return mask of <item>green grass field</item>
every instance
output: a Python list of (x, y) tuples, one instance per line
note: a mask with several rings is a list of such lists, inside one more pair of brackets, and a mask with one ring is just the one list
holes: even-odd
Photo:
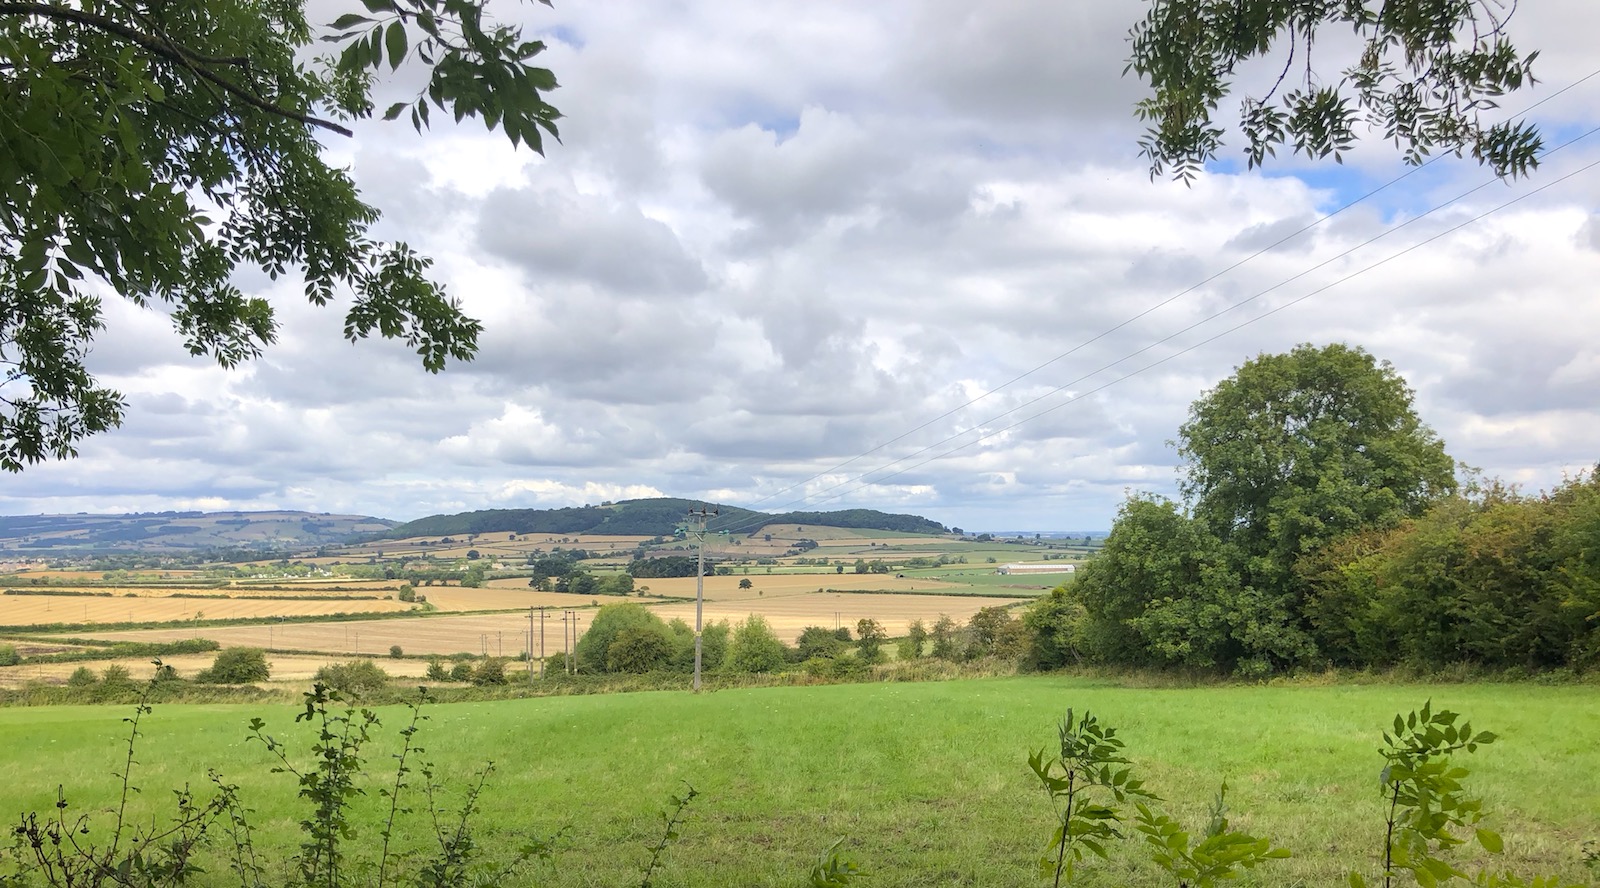
[[(650, 693), (435, 706), (421, 739), (446, 774), (459, 781), (487, 758), (497, 762), (478, 821), (486, 847), (509, 846), (517, 835), (568, 829), (555, 865), (528, 871), (523, 884), (636, 885), (660, 827), (659, 808), (686, 780), (700, 790), (679, 843), (668, 849), (659, 885), (800, 885), (817, 853), (840, 836), (876, 885), (1037, 885), (1036, 860), (1049, 832), (1050, 810), (1026, 766), (1028, 750), (1055, 744), (1055, 725), (1065, 707), (1088, 708), (1119, 729), (1139, 773), (1195, 830), (1203, 826), (1205, 802), (1226, 777), (1234, 823), (1286, 844), (1297, 856), (1243, 882), (1262, 885), (1341, 885), (1347, 866), (1371, 866), (1382, 839), (1383, 808), (1377, 790), (1379, 732), (1394, 716), (1431, 698), (1503, 738), (1462, 761), (1506, 840), (1508, 865), (1583, 879), (1580, 844), (1600, 836), (1600, 688), (1589, 686), (1488, 685), (1129, 688), (1102, 681), (1055, 676), (913, 684), (875, 684), (722, 691), (705, 695)], [(215, 767), (242, 786), (265, 844), (285, 861), (296, 839), (292, 780), (272, 773), (264, 749), (243, 739), (250, 716), (266, 718), (270, 732), (304, 750), (310, 736), (289, 707), (165, 706), (147, 718), (137, 783), (145, 788), (138, 804), (166, 804), (168, 790)], [(75, 808), (103, 806), (113, 797), (126, 709), (78, 707), (0, 710), (0, 809), (49, 811), (63, 783)], [(1082, 884), (1152, 886), (1158, 883), (1129, 843)], [(382, 746), (375, 746), (367, 809), (379, 808), (377, 791), (402, 711), (390, 709)]]

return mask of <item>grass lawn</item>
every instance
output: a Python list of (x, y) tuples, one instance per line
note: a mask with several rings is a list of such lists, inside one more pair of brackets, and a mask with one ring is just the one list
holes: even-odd
[[(660, 828), (659, 808), (686, 780), (700, 791), (657, 885), (798, 885), (819, 851), (841, 836), (874, 885), (1038, 885), (1036, 861), (1050, 831), (1050, 807), (1025, 766), (1028, 750), (1055, 744), (1055, 724), (1066, 707), (1091, 710), (1119, 730), (1138, 772), (1194, 830), (1203, 827), (1205, 803), (1226, 777), (1233, 822), (1288, 846), (1297, 856), (1243, 882), (1262, 885), (1341, 885), (1348, 866), (1371, 867), (1384, 829), (1377, 787), (1379, 733), (1395, 714), (1432, 699), (1502, 738), (1461, 761), (1507, 843), (1507, 865), (1583, 879), (1580, 843), (1600, 836), (1600, 687), (1535, 685), (1327, 686), (1144, 689), (1056, 676), (913, 684), (877, 684), (721, 691), (712, 694), (650, 693), (435, 706), (421, 739), (444, 773), (459, 784), (485, 758), (497, 762), (477, 819), (485, 847), (510, 846), (517, 835), (568, 829), (555, 865), (528, 871), (524, 884), (636, 885)], [(272, 773), (262, 746), (244, 743), (245, 723), (256, 714), (302, 751), (311, 738), (290, 707), (172, 706), (148, 715), (140, 758), (141, 804), (166, 804), (167, 790), (214, 767), (241, 785), (265, 844), (285, 861), (297, 839), (293, 781)], [(0, 710), (0, 810), (50, 810), (59, 783), (76, 809), (103, 806), (113, 797), (125, 709), (77, 707)], [(1108, 864), (1094, 863), (1083, 885), (1159, 885), (1129, 842)], [(375, 782), (363, 805), (372, 812), (402, 711), (385, 709), (386, 728), (371, 757)]]

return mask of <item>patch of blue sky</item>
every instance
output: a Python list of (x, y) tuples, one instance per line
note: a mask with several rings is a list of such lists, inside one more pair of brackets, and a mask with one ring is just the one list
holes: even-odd
[(1539, 123), (1541, 137), (1546, 152), (1563, 145), (1572, 140), (1587, 136), (1561, 152), (1575, 151), (1579, 149), (1592, 150), (1600, 143), (1600, 134), (1588, 135), (1597, 125), (1595, 120), (1560, 124)]
[[(1310, 164), (1298, 158), (1270, 160), (1254, 173), (1266, 178), (1293, 178), (1321, 195), (1316, 210), (1328, 214), (1357, 202), (1389, 221), (1420, 215), (1492, 175), (1469, 158), (1459, 159), (1447, 154), (1419, 167), (1398, 163), (1380, 168), (1367, 167), (1356, 163), (1339, 164), (1327, 159)], [(1229, 175), (1247, 174), (1243, 159), (1231, 159), (1206, 164), (1206, 170), (1214, 174)]]
[(548, 35), (550, 40), (563, 44), (577, 50), (585, 49), (586, 41), (577, 30), (567, 25), (561, 24), (544, 30), (543, 34)]
[(775, 136), (775, 141), (780, 144), (788, 140), (798, 133), (801, 121), (799, 115), (786, 109), (779, 109), (755, 100), (729, 102), (715, 114), (716, 126), (736, 129), (748, 125), (752, 125)]

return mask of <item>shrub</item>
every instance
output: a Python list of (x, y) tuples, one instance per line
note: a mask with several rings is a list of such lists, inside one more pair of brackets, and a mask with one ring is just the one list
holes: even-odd
[(831, 659), (841, 656), (848, 647), (848, 641), (840, 639), (834, 631), (821, 626), (808, 626), (803, 629), (797, 639), (797, 647), (800, 660), (807, 661), (817, 658)]
[(106, 667), (102, 673), (102, 683), (105, 688), (124, 688), (133, 686), (131, 675), (128, 669), (118, 664), (113, 664)]
[(663, 668), (670, 662), (673, 652), (673, 642), (668, 634), (645, 627), (629, 627), (620, 631), (607, 649), (606, 668), (607, 672), (643, 674)]
[(449, 679), (455, 681), (471, 681), (474, 674), (474, 670), (470, 659), (458, 659), (453, 662), (450, 670)]
[(507, 683), (504, 667), (504, 660), (492, 657), (484, 660), (472, 673), (471, 680), (474, 685), (503, 685)]
[(10, 644), (0, 645), (0, 666), (12, 666), (20, 663), (21, 658), (15, 646)]
[(223, 649), (216, 656), (211, 667), (197, 674), (195, 680), (202, 683), (227, 684), (243, 684), (267, 680), (270, 676), (270, 668), (262, 649), (245, 647)]
[(389, 655), (391, 658), (398, 659), (404, 657), (403, 648), (399, 645), (392, 645), (389, 649)]
[(904, 660), (913, 660), (921, 657), (923, 646), (929, 634), (921, 619), (919, 619), (913, 621), (908, 627), (908, 634), (901, 642), (899, 648), (899, 659)]
[(342, 664), (327, 664), (319, 668), (313, 680), (336, 691), (359, 696), (379, 690), (387, 686), (391, 676), (369, 659), (347, 661)]
[(450, 676), (449, 672), (441, 659), (436, 657), (430, 659), (425, 674), (429, 680), (440, 681), (449, 680)]
[(417, 598), (415, 587), (410, 584), (403, 584), (399, 587), (397, 596), (399, 601), (406, 602), (414, 602)]
[(86, 666), (79, 666), (70, 676), (67, 683), (69, 687), (84, 689), (94, 687), (99, 680), (95, 673)]
[[(625, 630), (654, 633), (659, 636), (670, 653), (672, 633), (658, 615), (641, 604), (631, 602), (605, 605), (599, 609), (590, 627), (579, 640), (576, 649), (580, 670), (586, 673), (610, 672), (609, 649)], [(635, 640), (635, 647), (641, 643)]]
[(780, 670), (788, 660), (788, 647), (777, 637), (765, 619), (753, 614), (734, 628), (724, 664), (726, 672), (764, 673)]

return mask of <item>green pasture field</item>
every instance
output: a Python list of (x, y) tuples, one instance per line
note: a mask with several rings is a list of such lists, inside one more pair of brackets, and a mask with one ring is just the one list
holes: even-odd
[[(1194, 829), (1203, 828), (1205, 803), (1226, 777), (1233, 823), (1289, 847), (1297, 856), (1242, 880), (1245, 885), (1340, 886), (1351, 865), (1371, 872), (1383, 835), (1384, 805), (1377, 790), (1379, 733), (1395, 714), (1432, 702), (1458, 711), (1502, 740), (1460, 760), (1506, 841), (1505, 865), (1584, 880), (1581, 843), (1600, 836), (1600, 688), (1592, 685), (1264, 686), (1135, 689), (1100, 680), (1053, 676), (929, 683), (892, 683), (721, 691), (700, 696), (662, 692), (434, 706), (420, 739), (457, 789), (485, 758), (497, 762), (476, 820), (486, 849), (512, 848), (521, 836), (566, 830), (555, 864), (531, 869), (514, 884), (636, 885), (661, 828), (658, 810), (687, 781), (701, 792), (655, 880), (660, 886), (799, 885), (820, 850), (841, 837), (875, 887), (936, 885), (1039, 886), (1035, 862), (1050, 833), (1051, 811), (1025, 764), (1029, 750), (1056, 744), (1056, 724), (1065, 708), (1089, 709), (1119, 730), (1138, 774)], [(147, 715), (136, 780), (139, 806), (165, 804), (184, 780), (202, 786), (208, 765), (240, 784), (270, 859), (284, 863), (297, 839), (293, 779), (268, 773), (271, 763), (261, 745), (245, 742), (245, 723), (256, 714), (303, 753), (311, 736), (288, 706), (173, 706)], [(63, 783), (74, 811), (104, 806), (114, 798), (126, 708), (73, 707), (0, 710), (0, 810), (49, 812)], [(1130, 840), (1107, 863), (1093, 862), (1081, 885), (1159, 885)], [(371, 749), (372, 783), (361, 805), (377, 811), (403, 710), (387, 708), (382, 742)], [(368, 848), (376, 846), (375, 818), (368, 813), (359, 825)], [(226, 884), (220, 860), (206, 879)]]
[[(965, 584), (985, 593), (995, 590), (1008, 590), (1019, 595), (1040, 595), (1064, 583), (1071, 582), (1075, 575), (1067, 573), (1002, 575), (995, 573), (995, 565), (953, 565), (944, 567), (901, 571), (905, 575)], [(953, 591), (949, 594), (959, 594)]]

